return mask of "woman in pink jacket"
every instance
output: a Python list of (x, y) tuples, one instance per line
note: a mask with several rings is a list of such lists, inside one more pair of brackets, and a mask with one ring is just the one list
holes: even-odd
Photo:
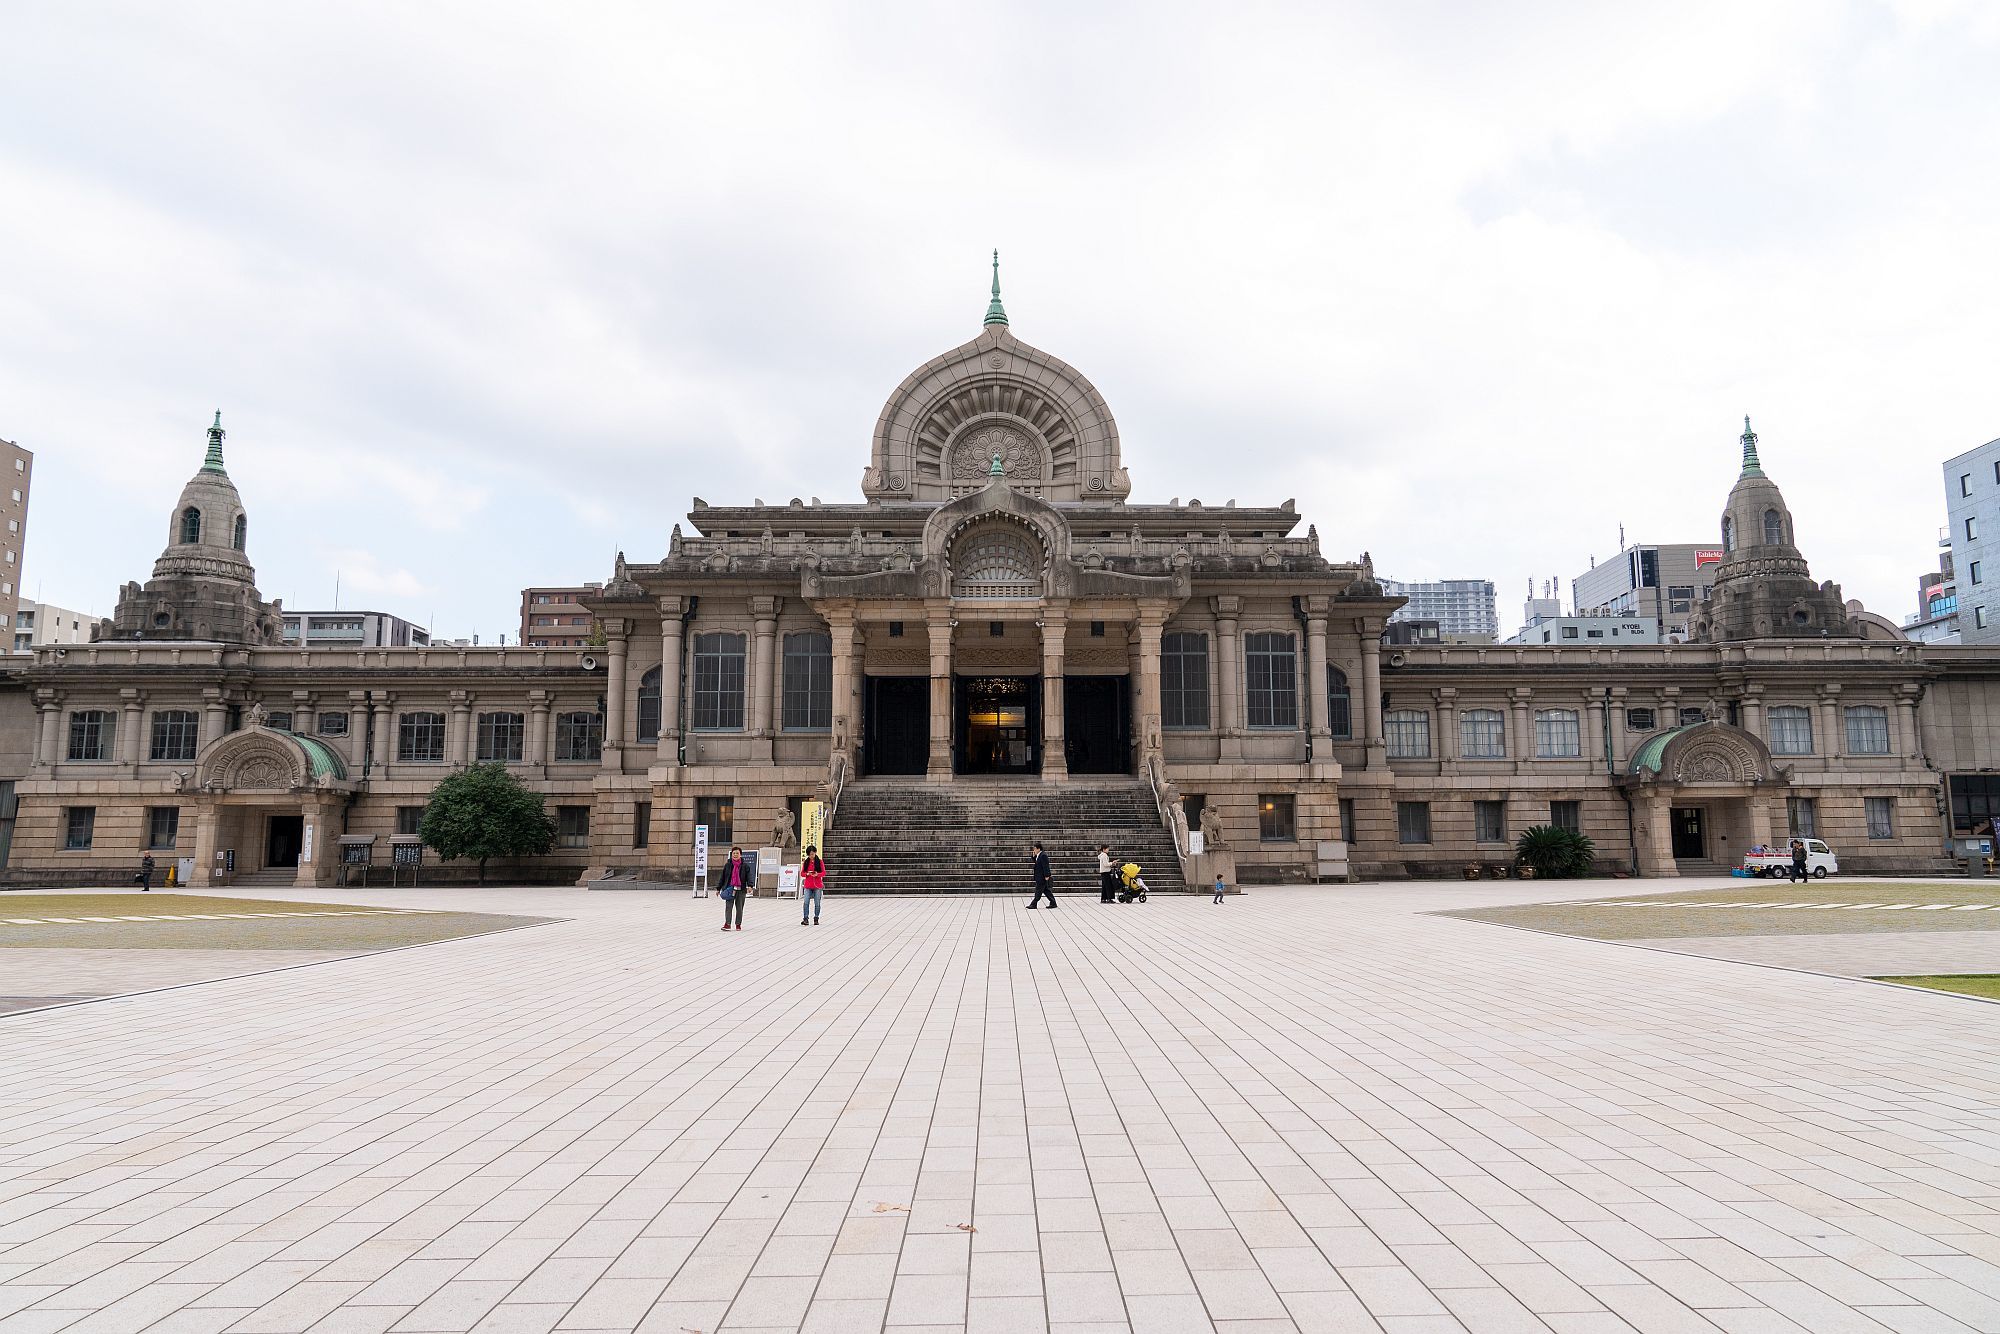
[(825, 881), (825, 862), (818, 854), (816, 847), (808, 846), (804, 851), (800, 879), (801, 891), (802, 925), (819, 925)]

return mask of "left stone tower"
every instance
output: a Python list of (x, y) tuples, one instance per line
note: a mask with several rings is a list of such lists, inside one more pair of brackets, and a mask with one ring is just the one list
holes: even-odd
[(144, 587), (135, 582), (123, 586), (112, 619), (99, 622), (92, 637), (101, 640), (180, 640), (262, 645), (281, 643), (282, 609), (279, 603), (262, 601), (255, 584), (255, 572), (246, 555), (247, 515), (239, 494), (223, 466), (224, 432), (218, 411), (208, 434), (207, 452), (201, 467), (185, 485), (169, 519), (167, 543)]

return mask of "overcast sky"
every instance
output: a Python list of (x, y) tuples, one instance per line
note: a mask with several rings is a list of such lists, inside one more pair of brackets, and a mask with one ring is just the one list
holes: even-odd
[(1529, 577), (1569, 577), (1633, 542), (1712, 541), (1749, 412), (1815, 574), (1900, 622), (1945, 521), (1940, 461), (1999, 435), (2000, 5), (1957, 3), (1473, 4), (814, 6), (481, 4), (7, 5), (0, 25), (0, 433), (37, 453), (24, 591), (107, 615), (122, 581), (146, 578), (218, 407), (264, 594), (303, 609), (366, 605), (487, 641), (516, 631), (521, 586), (606, 578), (615, 552), (658, 560), (690, 501), (856, 500), (877, 411), (909, 369), (977, 332), (996, 245), (1015, 333), (1091, 376), (1117, 416), (1136, 501), (1297, 501), (1331, 558), (1368, 552), (1395, 578), (1492, 577), (1511, 630)]

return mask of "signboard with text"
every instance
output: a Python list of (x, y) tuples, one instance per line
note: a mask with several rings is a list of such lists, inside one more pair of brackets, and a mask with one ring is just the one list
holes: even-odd
[(1698, 568), (1708, 565), (1721, 563), (1725, 554), (1724, 550), (1720, 548), (1698, 548), (1695, 552), (1695, 562)]
[(694, 880), (693, 889), (696, 896), (706, 896), (707, 892), (709, 829), (706, 824), (696, 824), (694, 828)]
[(823, 856), (825, 850), (824, 837), (826, 814), (825, 803), (818, 801), (804, 801), (801, 807), (802, 816), (799, 842), (801, 849), (812, 847)]

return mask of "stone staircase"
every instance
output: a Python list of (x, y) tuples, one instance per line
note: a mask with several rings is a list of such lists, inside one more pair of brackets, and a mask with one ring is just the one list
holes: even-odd
[(880, 778), (855, 781), (846, 786), (827, 838), (828, 883), (834, 893), (1008, 892), (1026, 895), (1032, 890), (1028, 846), (1041, 840), (1050, 856), (1058, 893), (1097, 892), (1096, 846), (1109, 843), (1116, 863), (1136, 860), (1153, 892), (1184, 890), (1172, 838), (1161, 822), (1149, 788), (1136, 780), (1079, 780), (1050, 785), (1033, 778), (959, 779), (948, 785)]
[(297, 869), (293, 867), (276, 867), (240, 872), (231, 878), (229, 888), (261, 888), (292, 887), (297, 879)]

